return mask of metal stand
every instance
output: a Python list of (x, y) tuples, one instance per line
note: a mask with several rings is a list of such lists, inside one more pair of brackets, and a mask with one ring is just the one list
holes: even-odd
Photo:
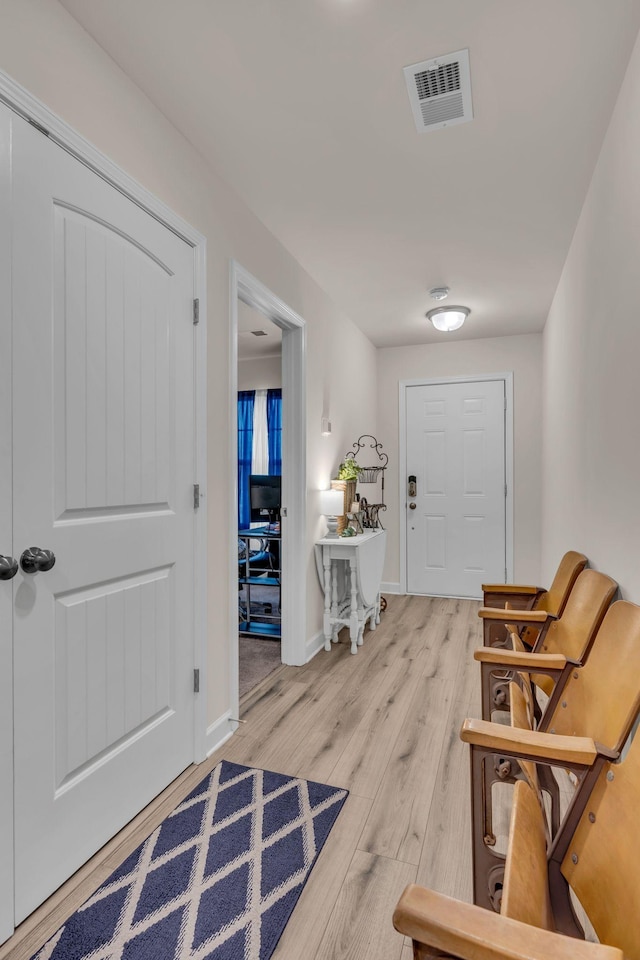
[(354, 449), (345, 455), (345, 460), (356, 458), (361, 449), (368, 447), (374, 450), (381, 464), (362, 468), (358, 476), (358, 484), (377, 484), (378, 477), (381, 481), (381, 497), (379, 503), (369, 503), (366, 498), (360, 498), (360, 512), (358, 521), (364, 529), (384, 529), (378, 516), (380, 512), (386, 510), (386, 506), (384, 502), (384, 475), (388, 462), (388, 455), (382, 451), (382, 446), (373, 435), (364, 435), (360, 436), (352, 445)]

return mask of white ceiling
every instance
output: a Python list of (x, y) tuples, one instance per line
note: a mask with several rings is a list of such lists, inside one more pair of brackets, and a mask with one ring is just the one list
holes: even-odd
[(238, 360), (259, 359), (280, 356), (282, 345), (282, 331), (278, 326), (258, 311), (239, 300), (238, 305)]
[[(640, 0), (174, 0), (61, 0), (65, 7), (226, 179), (339, 306), (380, 346), (535, 332), (543, 326), (640, 23)], [(465, 48), (470, 51), (474, 121), (434, 132), (416, 133), (402, 67)], [(451, 288), (450, 302), (468, 305), (472, 312), (461, 332), (437, 335), (423, 316), (433, 305), (428, 288), (445, 284)]]

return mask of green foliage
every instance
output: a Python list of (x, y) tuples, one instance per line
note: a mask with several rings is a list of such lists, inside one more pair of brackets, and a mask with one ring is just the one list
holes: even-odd
[(358, 476), (361, 472), (363, 468), (359, 466), (354, 458), (348, 458), (339, 465), (337, 477), (338, 480), (357, 480)]

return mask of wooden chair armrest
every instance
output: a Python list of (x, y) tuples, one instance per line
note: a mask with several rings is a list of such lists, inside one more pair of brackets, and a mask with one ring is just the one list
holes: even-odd
[(505, 623), (530, 624), (543, 624), (550, 620), (557, 619), (556, 615), (543, 611), (533, 611), (487, 607), (483, 607), (478, 610), (478, 615), (481, 619), (499, 621)]
[(569, 960), (625, 960), (622, 951), (615, 947), (579, 940), (501, 916), (487, 909), (450, 898), (431, 890), (411, 884), (403, 892), (393, 914), (393, 925), (398, 932), (432, 948), (463, 960)]
[(462, 725), (460, 736), (463, 741), (498, 753), (559, 765), (591, 766), (602, 751), (591, 738), (558, 735), (519, 728), (508, 727), (502, 724), (476, 719), (466, 719)]
[(534, 596), (545, 591), (542, 588), (530, 585), (504, 584), (482, 584), (483, 593), (488, 594), (510, 594), (528, 596)]
[(527, 671), (547, 669), (562, 671), (568, 662), (567, 658), (561, 654), (543, 654), (524, 651), (520, 651), (489, 647), (482, 647), (474, 650), (474, 659), (479, 662), (488, 663), (498, 666), (502, 666), (506, 669), (514, 668), (521, 668)]

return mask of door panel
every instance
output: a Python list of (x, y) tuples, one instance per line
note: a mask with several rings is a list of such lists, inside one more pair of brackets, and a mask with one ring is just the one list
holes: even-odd
[(445, 481), (447, 470), (447, 452), (446, 435), (443, 431), (424, 430), (424, 450), (423, 473), (426, 494), (433, 496), (445, 495)]
[(504, 581), (506, 548), (505, 533), (505, 476), (504, 381), (497, 380), (462, 383), (447, 383), (408, 387), (406, 392), (407, 454), (407, 475), (417, 475), (417, 496), (409, 499), (416, 507), (407, 511), (407, 588), (410, 593), (468, 597), (480, 597), (482, 581)]
[(14, 239), (14, 380), (19, 401), (14, 408), (14, 534), (17, 551), (34, 545), (54, 550), (57, 562), (51, 571), (16, 576), (15, 625), (15, 781), (16, 921), (21, 920), (183, 770), (193, 758), (193, 504), (194, 453), (193, 350), (193, 252), (188, 245), (18, 117), (14, 121)]
[(92, 765), (101, 764), (116, 747), (120, 749), (154, 719), (169, 710), (172, 701), (170, 667), (174, 651), (174, 639), (169, 632), (171, 592), (170, 569), (165, 569), (84, 590), (70, 592), (56, 598), (55, 643), (54, 725), (56, 732), (56, 791), (66, 787), (77, 776), (86, 774)]
[(443, 516), (431, 515), (425, 514), (425, 521), (426, 555), (426, 568), (434, 570), (442, 570), (446, 569), (447, 563), (446, 559), (447, 553), (446, 547), (447, 543), (447, 518)]
[(80, 510), (157, 505), (169, 506), (169, 487), (173, 480), (170, 464), (171, 398), (165, 386), (174, 382), (170, 308), (171, 273), (126, 237), (56, 203), (55, 222), (54, 400), (56, 412), (56, 514), (60, 520)]

